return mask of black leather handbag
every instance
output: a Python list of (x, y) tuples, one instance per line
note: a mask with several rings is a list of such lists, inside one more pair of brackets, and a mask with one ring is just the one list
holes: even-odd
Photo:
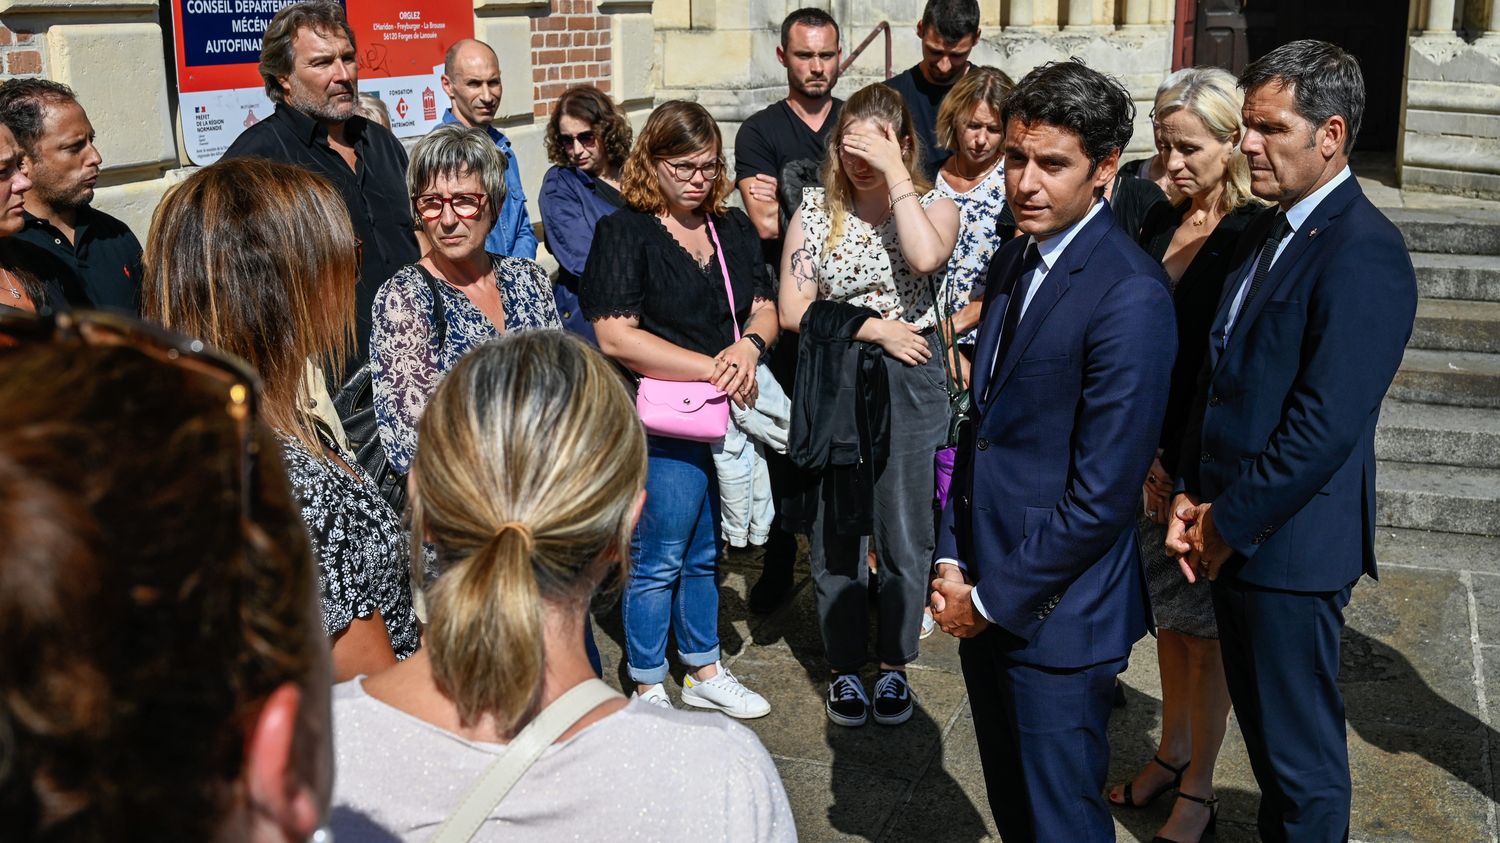
[[(962, 430), (973, 421), (973, 397), (970, 389), (963, 386), (959, 378), (960, 370), (955, 329), (951, 313), (940, 319), (946, 323), (947, 334), (951, 341), (942, 357), (946, 390), (949, 398), (950, 415), (946, 436), (939, 449), (957, 447)], [(928, 276), (929, 290), (936, 308), (941, 312), (946, 309), (938, 295), (938, 291)], [(940, 340), (939, 347), (943, 349), (944, 345)]]
[[(404, 513), (407, 503), (406, 474), (397, 472), (391, 464), (379, 437), (373, 394), (373, 381), (369, 362), (365, 361), (331, 398), (357, 463), (375, 482), (381, 495), (397, 513)], [(447, 327), (444, 307), (437, 280), (419, 266), (418, 270), (427, 282), (433, 297), (433, 320), (439, 349), (445, 344)]]

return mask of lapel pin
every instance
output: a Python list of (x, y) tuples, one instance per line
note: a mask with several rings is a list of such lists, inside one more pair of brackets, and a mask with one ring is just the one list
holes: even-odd
[(1309, 231), (1308, 235), (1309, 239), (1316, 237), (1320, 229), (1314, 228)]

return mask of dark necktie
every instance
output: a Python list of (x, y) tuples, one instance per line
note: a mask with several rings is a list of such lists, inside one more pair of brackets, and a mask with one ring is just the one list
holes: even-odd
[(1239, 314), (1244, 314), (1268, 275), (1280, 243), (1292, 230), (1284, 213), (1278, 212), (1270, 233), (1261, 249), (1255, 271), (1248, 290), (1239, 310)]
[(1036, 274), (1034, 270), (1040, 265), (1040, 256), (1038, 246), (1033, 242), (1027, 246), (1018, 276), (1013, 287), (1002, 322), (1001, 334), (996, 357), (996, 366), (1004, 359), (1021, 318), (1025, 300), (1029, 292)]

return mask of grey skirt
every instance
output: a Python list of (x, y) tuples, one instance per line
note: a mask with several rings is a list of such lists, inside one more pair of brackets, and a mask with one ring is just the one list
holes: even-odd
[(1204, 577), (1192, 584), (1188, 583), (1177, 561), (1165, 551), (1166, 528), (1142, 516), (1137, 526), (1140, 549), (1154, 616), (1157, 627), (1198, 638), (1215, 639), (1219, 638), (1208, 582)]

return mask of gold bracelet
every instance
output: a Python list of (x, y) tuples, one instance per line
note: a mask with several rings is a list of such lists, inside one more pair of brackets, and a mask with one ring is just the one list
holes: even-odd
[(890, 206), (893, 210), (895, 204), (909, 197), (917, 197), (918, 193), (913, 190), (896, 197), (890, 201)]

